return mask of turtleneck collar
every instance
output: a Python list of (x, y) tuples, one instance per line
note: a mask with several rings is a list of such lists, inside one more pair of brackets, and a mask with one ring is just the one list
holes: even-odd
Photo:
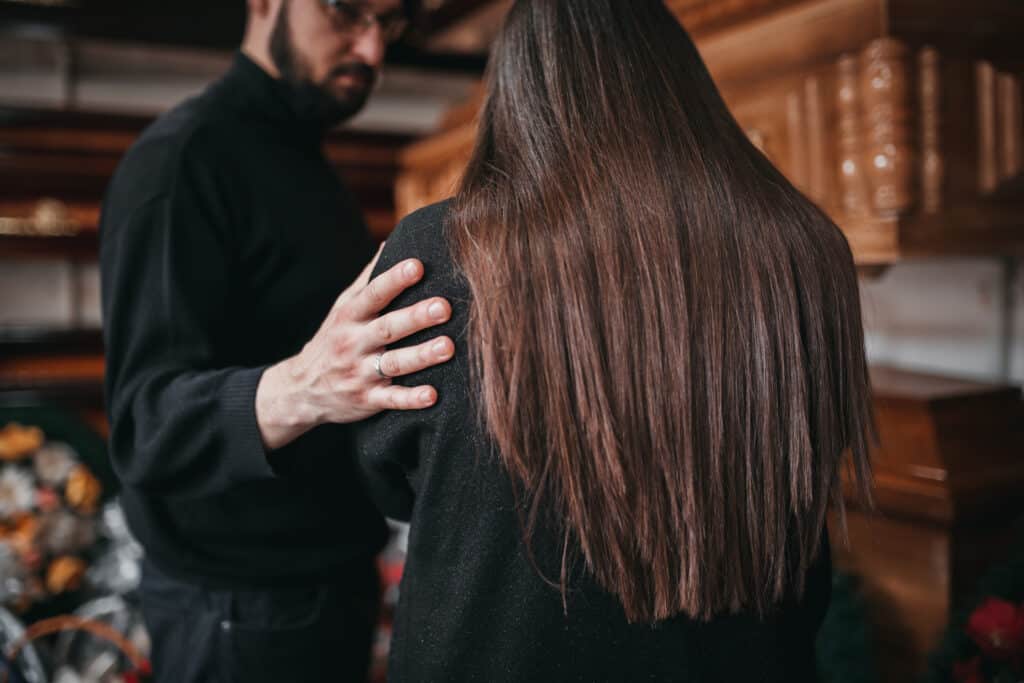
[(309, 141), (319, 145), (336, 121), (325, 119), (320, 102), (310, 102), (309, 93), (299, 92), (288, 84), (271, 76), (263, 68), (239, 50), (235, 55), (232, 66), (215, 87), (229, 94), (226, 99), (238, 107), (244, 109), (247, 116), (265, 119)]

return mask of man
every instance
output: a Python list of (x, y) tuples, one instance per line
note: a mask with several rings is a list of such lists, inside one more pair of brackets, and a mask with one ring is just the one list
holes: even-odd
[(437, 401), (433, 387), (393, 387), (388, 379), (448, 360), (455, 349), (445, 336), (409, 350), (383, 353), (385, 344), (449, 319), (449, 304), (436, 298), (379, 318), (377, 312), (422, 276), (422, 263), (407, 261), (368, 283), (373, 244), (352, 196), (342, 187), (320, 151), (325, 131), (363, 107), (380, 67), (387, 38), (394, 38), (403, 21), (399, 0), (248, 0), (249, 16), (243, 46), (229, 72), (205, 92), (159, 118), (124, 158), (108, 191), (101, 223), (101, 264), (112, 457), (130, 525), (148, 551), (141, 590), (145, 621), (152, 637), (155, 678), (162, 683), (365, 680), (379, 587), (373, 559), (386, 540), (386, 524), (364, 496), (350, 454), (348, 425), (385, 409), (421, 409)]

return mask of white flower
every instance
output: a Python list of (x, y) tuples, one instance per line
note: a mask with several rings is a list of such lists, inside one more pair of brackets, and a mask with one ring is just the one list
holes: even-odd
[(11, 466), (4, 468), (0, 476), (0, 517), (9, 517), (19, 512), (29, 510), (32, 506), (35, 499), (35, 491), (33, 478), (27, 473), (16, 467)]
[(19, 558), (17, 553), (7, 541), (0, 541), (0, 603), (6, 603), (15, 599), (24, 594), (25, 587), (24, 583), (25, 569)]
[(95, 524), (93, 520), (79, 518), (66, 511), (58, 511), (43, 516), (39, 537), (42, 549), (48, 553), (56, 555), (75, 553), (89, 546), (95, 542)]
[(0, 584), (4, 583), (12, 578), (21, 578), (24, 572), (24, 568), (20, 561), (16, 552), (7, 541), (0, 541)]
[(36, 474), (42, 483), (52, 487), (59, 487), (64, 483), (77, 461), (77, 455), (71, 447), (64, 443), (58, 442), (50, 442), (39, 449), (34, 456), (34, 465)]

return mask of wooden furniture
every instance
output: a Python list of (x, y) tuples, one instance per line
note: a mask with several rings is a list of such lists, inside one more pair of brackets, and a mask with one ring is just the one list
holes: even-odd
[(78, 414), (99, 434), (106, 436), (107, 430), (103, 399), (103, 379), (104, 365), (101, 333), (97, 330), (46, 331), (35, 330), (0, 330), (0, 405), (18, 405), (57, 404)]
[(849, 509), (847, 523), (850, 544), (841, 543), (841, 530), (832, 519), (833, 548), (836, 564), (862, 578), (881, 666), (887, 681), (911, 681), (921, 672), (928, 653), (936, 646), (958, 600), (968, 595), (988, 565), (1005, 557), (1015, 523), (1024, 509), (1024, 405), (1018, 388), (947, 379), (885, 368), (873, 368), (872, 379), (881, 444), (873, 454), (875, 511)]
[[(97, 262), (99, 208), (107, 185), (121, 157), (151, 119), (143, 117), (10, 109), (0, 109), (0, 268), (13, 260), (58, 260), (79, 268)], [(103, 434), (104, 430), (102, 382), (103, 372), (102, 341), (98, 330), (0, 330), (0, 401), (60, 403), (80, 413)], [(412, 139), (406, 136), (339, 132), (328, 137), (326, 148), (328, 159), (359, 199), (373, 234), (381, 240), (394, 225), (393, 187), (398, 168), (397, 151)], [(6, 298), (20, 296), (16, 290), (2, 293)]]
[[(1013, 0), (936, 0), (668, 0), (672, 8), (692, 33), (731, 110), (752, 140), (800, 188), (827, 211), (846, 232), (859, 264), (881, 264), (907, 257), (943, 254), (1019, 254), (1024, 252), (1024, 112), (1021, 83), (1024, 65), (1024, 6)], [(447, 130), (406, 150), (396, 194), (399, 216), (450, 194), (471, 150), (476, 127), (471, 119), (456, 120)]]
[[(9, 109), (0, 110), (0, 255), (52, 253), (63, 256), (95, 258), (94, 242), (102, 196), (118, 162), (151, 119), (147, 117)], [(325, 150), (330, 162), (359, 199), (374, 235), (388, 234), (394, 222), (393, 188), (398, 168), (397, 151), (412, 140), (409, 136), (400, 135), (336, 132), (328, 137)], [(53, 238), (57, 241), (16, 239), (25, 236)]]

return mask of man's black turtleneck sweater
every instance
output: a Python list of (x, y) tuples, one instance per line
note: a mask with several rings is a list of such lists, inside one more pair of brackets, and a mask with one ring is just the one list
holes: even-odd
[(336, 298), (372, 257), (373, 245), (353, 197), (342, 186), (321, 152), (325, 125), (306, 116), (289, 89), (240, 53), (227, 75), (199, 96), (165, 114), (146, 130), (121, 163), (108, 190), (101, 222), (101, 271), (112, 460), (123, 487), (122, 499), (129, 523), (155, 564), (168, 572), (212, 586), (258, 585), (336, 575), (376, 554), (387, 536), (383, 520), (363, 493), (353, 466), (347, 426), (321, 426), (273, 454), (264, 450), (255, 417), (255, 392), (264, 368), (298, 352), (315, 333)]

